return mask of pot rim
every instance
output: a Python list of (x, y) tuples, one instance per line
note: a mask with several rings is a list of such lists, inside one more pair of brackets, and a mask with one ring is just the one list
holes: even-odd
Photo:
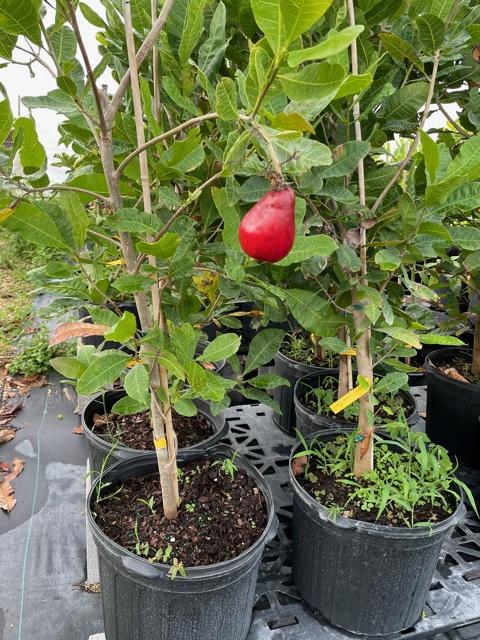
[[(455, 525), (464, 516), (466, 509), (462, 499), (458, 501), (456, 509), (448, 518), (430, 526), (406, 527), (396, 527), (374, 523), (365, 522), (360, 520), (345, 517), (340, 514), (334, 520), (329, 516), (327, 508), (312, 497), (300, 484), (292, 472), (292, 461), (299, 448), (303, 446), (302, 443), (296, 443), (293, 447), (289, 459), (289, 481), (294, 492), (309, 508), (314, 510), (322, 521), (327, 522), (332, 526), (343, 529), (354, 529), (365, 534), (379, 534), (386, 538), (400, 538), (406, 536), (413, 538), (424, 538)], [(321, 430), (312, 434), (307, 438), (308, 442), (317, 437), (321, 439), (331, 439), (336, 436), (349, 433), (344, 429)]]
[[(294, 385), (293, 394), (294, 404), (296, 408), (300, 408), (308, 415), (314, 417), (320, 416), (324, 414), (315, 413), (303, 404), (298, 397), (298, 390), (302, 382), (307, 378), (314, 375), (322, 375), (336, 377), (338, 376), (339, 370), (337, 369), (335, 373), (323, 372), (313, 372), (299, 378)], [(396, 393), (398, 393), (407, 399), (410, 403), (413, 411), (406, 417), (407, 423), (411, 420), (414, 425), (418, 420), (418, 409), (415, 397), (410, 391), (407, 392), (401, 389)], [(336, 416), (324, 415), (323, 417), (330, 419), (342, 424), (356, 426), (356, 423), (345, 420)], [(378, 377), (384, 377), (384, 374), (378, 374)]]
[[(187, 577), (178, 576), (176, 580), (180, 579), (185, 580), (212, 578), (216, 575), (228, 573), (230, 569), (234, 569), (239, 565), (243, 565), (245, 558), (255, 553), (256, 549), (269, 542), (276, 533), (278, 526), (278, 519), (275, 513), (273, 494), (267, 482), (256, 468), (241, 454), (237, 454), (236, 459), (255, 481), (257, 487), (261, 490), (264, 497), (267, 514), (267, 522), (261, 535), (252, 545), (243, 551), (237, 556), (221, 562), (202, 566), (186, 566)], [(92, 483), (86, 502), (86, 510), (88, 523), (93, 532), (101, 541), (104, 547), (109, 546), (117, 554), (139, 562), (141, 566), (148, 568), (149, 572), (157, 571), (157, 577), (161, 576), (170, 579), (168, 573), (172, 565), (156, 562), (151, 562), (126, 549), (108, 537), (97, 524), (92, 514), (91, 504), (95, 490), (103, 476), (98, 476)], [(152, 466), (156, 469), (157, 461), (155, 452), (146, 452), (140, 456), (119, 461), (107, 469), (104, 475), (109, 475), (128, 465), (151, 462)], [(198, 450), (194, 452), (200, 458), (207, 456), (214, 457), (215, 453), (227, 452), (231, 454), (231, 449), (224, 445), (212, 450)], [(184, 456), (186, 462), (198, 457)], [(178, 455), (178, 461), (182, 461), (182, 456)]]
[[(87, 424), (85, 417), (85, 413), (91, 404), (98, 401), (101, 402), (103, 397), (109, 394), (118, 394), (120, 398), (127, 395), (123, 386), (119, 388), (109, 390), (100, 393), (90, 400), (81, 413), (81, 422), (84, 435), (100, 447), (104, 448), (108, 451), (112, 450), (113, 444), (105, 440), (95, 433)], [(195, 445), (179, 449), (178, 452), (193, 450), (196, 448), (205, 448), (212, 439), (216, 439), (228, 426), (223, 412), (215, 417), (221, 419), (222, 423), (216, 431), (205, 440), (200, 441)], [(119, 451), (137, 458), (141, 454), (154, 452), (154, 449), (150, 450), (146, 450), (136, 449), (119, 444), (116, 444), (113, 449), (114, 453)], [(213, 427), (216, 428), (216, 423), (206, 409), (207, 403), (199, 398), (193, 401), (195, 404), (200, 403), (204, 404), (205, 408), (197, 406), (198, 412), (205, 416)]]

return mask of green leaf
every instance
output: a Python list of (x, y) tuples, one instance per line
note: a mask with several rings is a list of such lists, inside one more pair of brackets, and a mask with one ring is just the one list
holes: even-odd
[(134, 293), (140, 291), (144, 291), (153, 284), (153, 280), (150, 277), (140, 274), (134, 275), (126, 275), (118, 278), (111, 284), (114, 288), (123, 293)]
[(324, 348), (338, 354), (342, 354), (353, 348), (348, 345), (342, 340), (338, 338), (334, 337), (327, 338), (322, 338), (320, 341), (320, 345)]
[(360, 259), (357, 254), (352, 248), (345, 245), (340, 245), (337, 249), (337, 257), (341, 266), (344, 267), (353, 272), (358, 272), (361, 268), (361, 263)]
[(54, 369), (67, 378), (72, 379), (77, 379), (83, 374), (87, 367), (75, 357), (57, 357), (50, 360), (50, 364)]
[(414, 82), (398, 89), (392, 94), (386, 97), (384, 101), (384, 116), (388, 123), (392, 121), (394, 122), (403, 121), (416, 121), (418, 111), (425, 103), (428, 91), (428, 83), (424, 82)]
[(246, 360), (244, 374), (246, 374), (271, 361), (278, 351), (283, 340), (285, 333), (282, 329), (265, 329), (256, 334), (252, 340), (249, 349)]
[(315, 166), (326, 165), (330, 165), (332, 160), (330, 149), (325, 145), (315, 140), (303, 137), (292, 137), (287, 134), (286, 136), (279, 135), (273, 138), (272, 143), (277, 155), (285, 170), (293, 175), (300, 175)]
[(3, 99), (5, 100), (0, 101), (0, 144), (3, 144), (10, 132), (12, 128), (13, 122), (13, 115), (11, 111), (10, 104), (8, 99)]
[(137, 402), (144, 405), (148, 405), (150, 398), (150, 388), (148, 371), (144, 365), (138, 364), (133, 367), (126, 375), (124, 381), (124, 387), (129, 397), (130, 397)]
[(197, 358), (198, 361), (217, 362), (227, 358), (237, 352), (240, 345), (241, 339), (237, 334), (231, 333), (227, 333), (219, 336), (207, 345), (202, 355)]
[(472, 182), (458, 187), (447, 196), (442, 202), (431, 209), (432, 215), (437, 215), (457, 210), (463, 213), (472, 211), (472, 210), (480, 207), (480, 182)]
[(480, 249), (480, 230), (474, 227), (460, 226), (448, 228), (454, 246), (458, 246), (469, 251), (475, 251)]
[(289, 52), (288, 63), (291, 67), (295, 67), (307, 61), (324, 59), (337, 55), (349, 47), (352, 43), (364, 29), (363, 24), (346, 28), (339, 32), (331, 31), (322, 42), (312, 47), (305, 49), (300, 49)]
[(440, 155), (439, 148), (434, 140), (426, 133), (422, 130), (420, 130), (420, 137), (425, 164), (425, 166), (429, 180), (429, 184), (433, 184), (435, 181), (437, 172), (440, 165)]
[(256, 388), (243, 388), (242, 393), (245, 397), (249, 399), (254, 400), (267, 406), (273, 409), (277, 413), (281, 414), (281, 409), (279, 404), (274, 400), (264, 391), (260, 389)]
[(135, 315), (130, 312), (125, 311), (122, 316), (112, 327), (109, 331), (104, 334), (105, 339), (124, 344), (133, 338), (137, 329), (137, 323)]
[(206, 0), (189, 0), (185, 23), (182, 32), (178, 53), (181, 64), (187, 61), (196, 45), (203, 31), (203, 24)]
[(211, 191), (215, 205), (224, 222), (224, 227), (222, 237), (224, 243), (229, 246), (240, 249), (238, 237), (238, 230), (240, 223), (240, 217), (236, 208), (228, 204), (228, 200), (226, 192), (227, 190), (215, 187)]
[(75, 246), (78, 251), (83, 250), (89, 221), (85, 208), (80, 201), (78, 194), (73, 192), (62, 192), (59, 197), (59, 202), (62, 208), (64, 214), (68, 220)]
[(238, 191), (240, 198), (243, 202), (257, 202), (271, 187), (270, 181), (263, 177), (254, 175), (249, 177), (240, 187)]
[(367, 74), (351, 75), (346, 77), (336, 94), (335, 99), (337, 100), (344, 97), (352, 95), (358, 95), (372, 84), (373, 78), (370, 73), (365, 73)]
[(471, 272), (475, 272), (480, 269), (480, 251), (474, 251), (465, 258), (463, 262), (466, 269)]
[(292, 314), (299, 324), (308, 331), (320, 336), (326, 337), (335, 335), (339, 327), (345, 325), (345, 319), (336, 314), (331, 303), (314, 292), (308, 291), (301, 289), (289, 289), (284, 292), (286, 301)]
[(140, 212), (136, 209), (132, 208), (123, 208), (118, 210), (110, 217), (108, 221), (116, 231), (122, 231), (140, 234), (157, 233), (163, 225), (161, 220), (155, 214)]
[(418, 336), (421, 343), (424, 344), (429, 344), (447, 346), (465, 346), (465, 343), (460, 339), (454, 336), (446, 335), (441, 335), (433, 333), (428, 334), (421, 334)]
[(433, 53), (440, 48), (443, 43), (445, 36), (445, 26), (441, 19), (435, 15), (428, 14), (417, 17), (416, 21), (418, 29), (419, 40), (426, 53)]
[(205, 73), (207, 77), (211, 76), (217, 69), (221, 62), (229, 42), (226, 38), (225, 30), (226, 24), (226, 10), (224, 2), (220, 1), (216, 8), (210, 24), (208, 39), (203, 43), (199, 49), (198, 60), (198, 66)]
[(471, 137), (463, 143), (457, 156), (453, 159), (441, 181), (434, 185), (429, 186), (426, 191), (425, 200), (427, 206), (431, 206), (439, 202), (454, 189), (459, 186), (480, 179), (480, 135), (476, 135)]
[(366, 285), (362, 285), (357, 288), (357, 295), (359, 303), (361, 304), (362, 310), (373, 325), (379, 318), (383, 307), (383, 299), (378, 290)]
[(118, 353), (109, 353), (95, 359), (86, 369), (77, 382), (77, 393), (80, 395), (90, 395), (118, 379), (122, 373), (130, 356)]
[(59, 29), (57, 29), (53, 26), (48, 28), (48, 32), (51, 44), (56, 57), (60, 65), (71, 60), (75, 57), (77, 47), (77, 43), (74, 32), (68, 26), (63, 26)]
[(403, 387), (408, 386), (408, 374), (401, 372), (393, 372), (387, 374), (380, 379), (374, 386), (374, 394), (389, 394), (394, 393), (398, 391)]
[(191, 417), (197, 415), (197, 408), (193, 401), (187, 398), (180, 398), (174, 403), (174, 407), (177, 413), (184, 416)]
[(119, 415), (130, 415), (143, 412), (148, 410), (149, 405), (145, 403), (138, 402), (126, 395), (115, 403), (112, 407), (112, 413)]
[(384, 47), (389, 54), (396, 59), (402, 62), (406, 59), (423, 72), (423, 64), (417, 54), (413, 46), (401, 37), (394, 33), (383, 32), (379, 34), (379, 38), (383, 44)]
[(17, 36), (13, 36), (5, 32), (2, 34), (2, 38), (0, 38), (0, 58), (5, 58), (3, 59), (11, 60), (13, 51), (15, 48), (18, 38)]
[(162, 80), (163, 88), (173, 102), (179, 106), (187, 112), (192, 115), (198, 115), (198, 111), (192, 101), (183, 96), (178, 87), (175, 81), (172, 77), (168, 76), (164, 76)]
[(216, 110), (218, 113), (220, 118), (224, 120), (234, 120), (238, 117), (237, 100), (237, 95), (234, 81), (230, 78), (224, 77), (216, 84)]
[(230, 406), (231, 400), (229, 396), (225, 395), (223, 399), (219, 402), (211, 401), (210, 404), (210, 409), (213, 416), (216, 416), (220, 414), (224, 411)]
[(175, 253), (180, 242), (180, 235), (172, 232), (167, 232), (158, 241), (153, 243), (143, 242), (138, 242), (136, 245), (137, 250), (146, 254), (147, 255), (151, 255), (166, 260), (172, 257)]
[(184, 370), (177, 359), (174, 354), (166, 350), (162, 350), (161, 355), (157, 357), (159, 364), (167, 369), (168, 372), (172, 374), (177, 378), (181, 380), (185, 380), (185, 372), (187, 369), (187, 365)]
[[(333, 0), (280, 0), (280, 7), (282, 16), (282, 20), (285, 26), (285, 33), (286, 37), (285, 44), (291, 43), (304, 33), (320, 19), (331, 5)], [(255, 5), (255, 0), (251, 3)]]
[(341, 65), (324, 62), (307, 65), (296, 73), (282, 74), (278, 76), (287, 95), (290, 100), (298, 101), (311, 100), (319, 100), (329, 97), (334, 98), (345, 77), (345, 70)]
[(391, 271), (395, 271), (401, 263), (401, 256), (399, 250), (393, 247), (382, 249), (375, 254), (375, 263), (379, 266), (381, 270)]
[(303, 236), (297, 237), (291, 251), (287, 256), (277, 263), (277, 266), (287, 266), (317, 256), (329, 257), (337, 248), (337, 243), (329, 236), (321, 234), (313, 236)]
[(448, 17), (452, 9), (455, 0), (431, 0), (431, 4), (429, 10), (432, 14), (444, 20)]
[(178, 358), (183, 365), (193, 360), (195, 353), (197, 344), (197, 340), (194, 328), (189, 324), (182, 324), (184, 325), (177, 326), (172, 329), (170, 333), (170, 338), (175, 350), (175, 352)]
[(322, 178), (337, 177), (342, 177), (350, 174), (356, 170), (358, 165), (359, 160), (366, 157), (370, 151), (370, 143), (365, 141), (349, 141), (344, 144), (339, 146), (334, 149), (333, 154), (334, 162), (329, 166), (319, 171)]
[(39, 46), (42, 44), (41, 39), (39, 21), (39, 8), (36, 2), (29, 0), (2, 0), (0, 3), (0, 31), (13, 35), (24, 35), (35, 44)]
[(286, 43), (286, 33), (281, 10), (281, 5), (280, 0), (251, 0), (251, 4), (256, 23), (265, 35), (274, 53), (278, 55)]
[(58, 76), (56, 81), (59, 89), (68, 95), (74, 97), (77, 95), (77, 87), (75, 83), (69, 76), (65, 75), (60, 75), (62, 76)]
[(108, 28), (106, 24), (102, 18), (92, 9), (86, 4), (80, 1), (79, 6), (80, 10), (84, 18), (91, 24), (96, 27), (100, 29), (106, 30)]
[(21, 202), (3, 224), (7, 228), (12, 231), (21, 233), (27, 240), (37, 245), (63, 249), (67, 249), (59, 229), (47, 214), (36, 207), (32, 204), (25, 202)]
[(20, 117), (15, 120), (14, 135), (15, 144), (20, 144), (19, 156), (21, 164), (25, 174), (30, 174), (35, 173), (45, 166), (47, 158), (45, 151), (38, 138), (35, 122), (32, 118)]
[(414, 331), (400, 327), (375, 327), (375, 330), (385, 334), (416, 349), (421, 349), (421, 344), (417, 335)]
[(280, 386), (284, 386), (291, 387), (290, 381), (276, 374), (263, 374), (258, 376), (248, 379), (248, 384), (258, 388), (264, 389), (268, 390), (277, 388)]

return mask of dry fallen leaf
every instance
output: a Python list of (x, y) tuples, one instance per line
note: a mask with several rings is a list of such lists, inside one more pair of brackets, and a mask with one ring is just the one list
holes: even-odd
[(20, 402), (18, 403), (12, 407), (8, 406), (3, 409), (0, 413), (0, 422), (3, 422), (5, 420), (11, 420), (18, 411), (22, 408), (24, 402)]
[(215, 366), (213, 363), (206, 361), (200, 363), (203, 367), (204, 369), (209, 370), (215, 370)]
[(15, 430), (11, 429), (0, 429), (0, 444), (2, 444), (10, 441), (11, 440), (15, 437)]
[(459, 373), (455, 367), (451, 367), (443, 370), (443, 373), (449, 377), (450, 377), (455, 380), (467, 383), (469, 384), (469, 382), (463, 375)]
[(0, 473), (4, 473), (8, 472), (9, 468), (9, 463), (5, 461), (0, 461)]
[(4, 481), (10, 482), (16, 478), (23, 470), (25, 466), (25, 460), (20, 459), (16, 458), (13, 462), (10, 470), (4, 478)]
[(294, 459), (292, 463), (292, 471), (295, 477), (298, 477), (303, 475), (304, 473), (305, 467), (308, 461), (307, 457), (305, 456), (301, 456), (299, 457)]
[(83, 434), (83, 430), (82, 425), (77, 425), (72, 431), (72, 433), (77, 434)]
[(0, 508), (8, 512), (12, 511), (16, 504), (16, 500), (13, 489), (9, 481), (2, 480), (0, 483)]
[(361, 460), (364, 457), (368, 450), (374, 433), (374, 429), (371, 429), (361, 442), (360, 445), (360, 456)]
[(83, 322), (70, 322), (57, 327), (49, 342), (50, 346), (51, 346), (61, 343), (74, 337), (102, 336), (112, 328), (107, 325), (97, 324), (99, 325)]

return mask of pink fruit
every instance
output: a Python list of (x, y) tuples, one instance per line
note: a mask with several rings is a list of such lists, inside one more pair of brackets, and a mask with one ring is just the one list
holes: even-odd
[(242, 220), (239, 229), (239, 239), (241, 247), (245, 253), (256, 260), (274, 263), (280, 261), (290, 252), (295, 240), (295, 196), (292, 188), (286, 187), (279, 190), (273, 190), (266, 193), (246, 214)]

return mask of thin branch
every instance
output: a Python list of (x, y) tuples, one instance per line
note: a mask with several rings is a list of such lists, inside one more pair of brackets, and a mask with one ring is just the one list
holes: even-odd
[(45, 187), (33, 188), (26, 187), (25, 185), (15, 183), (15, 186), (25, 191), (25, 194), (12, 202), (11, 208), (13, 208), (28, 195), (37, 193), (41, 193), (51, 191), (68, 191), (81, 193), (87, 195), (92, 196), (92, 199), (98, 199), (108, 203), (111, 203), (110, 198), (92, 191), (78, 187), (66, 185), (50, 185)]
[[(159, 54), (157, 46), (154, 43), (152, 50), (152, 69), (153, 91), (153, 114), (156, 122), (160, 122), (160, 115), (161, 109), (160, 94), (159, 71)], [(151, 14), (152, 24), (155, 24), (157, 17), (157, 0), (151, 0)]]
[(279, 64), (273, 64), (270, 72), (266, 82), (260, 93), (257, 98), (256, 102), (252, 111), (251, 116), (253, 118), (257, 115), (262, 103), (274, 81), (278, 72), (279, 68)]
[(448, 113), (439, 100), (437, 100), (436, 103), (440, 111), (450, 123), (463, 138), (468, 138), (472, 136), (454, 120)]
[[(137, 53), (136, 57), (138, 68), (141, 65), (158, 39), (159, 35), (165, 24), (174, 4), (175, 0), (166, 0), (156, 21)], [(130, 70), (127, 70), (120, 82), (118, 87), (111, 101), (107, 118), (107, 122), (108, 128), (112, 126), (117, 111), (118, 111), (124, 95), (130, 83)]]
[(16, 64), (26, 64), (30, 65), (34, 62), (38, 62), (40, 64), (56, 79), (57, 75), (50, 65), (41, 58), (39, 52), (38, 54), (32, 51), (29, 51), (18, 45), (17, 44), (15, 48), (22, 52), (27, 54), (33, 56), (33, 60), (31, 62), (27, 63), (16, 61), (12, 61)]
[(87, 234), (88, 234), (108, 242), (115, 245), (116, 247), (121, 249), (121, 243), (116, 241), (111, 237), (98, 232), (91, 229), (87, 229)]
[(195, 117), (181, 124), (176, 127), (157, 136), (146, 142), (145, 142), (132, 152), (121, 162), (116, 171), (116, 175), (119, 176), (130, 162), (150, 147), (155, 145), (162, 141), (167, 139), (188, 128), (204, 121), (214, 119), (218, 117), (218, 115), (215, 111), (204, 115)]
[(434, 63), (426, 102), (422, 117), (415, 137), (403, 161), (390, 181), (383, 190), (375, 202), (371, 210), (372, 213), (375, 213), (382, 203), (386, 196), (397, 182), (413, 156), (417, 148), (420, 141), (420, 132), (423, 128), (428, 117), (433, 97), (436, 79), (439, 65), (440, 55), (440, 51), (436, 49), (434, 57)]
[(107, 132), (107, 128), (101, 99), (91, 64), (87, 53), (76, 17), (75, 8), (71, 0), (67, 0), (67, 2), (70, 14), (70, 22), (74, 32), (85, 66), (87, 74), (94, 96), (99, 118), (100, 129), (103, 136)]

